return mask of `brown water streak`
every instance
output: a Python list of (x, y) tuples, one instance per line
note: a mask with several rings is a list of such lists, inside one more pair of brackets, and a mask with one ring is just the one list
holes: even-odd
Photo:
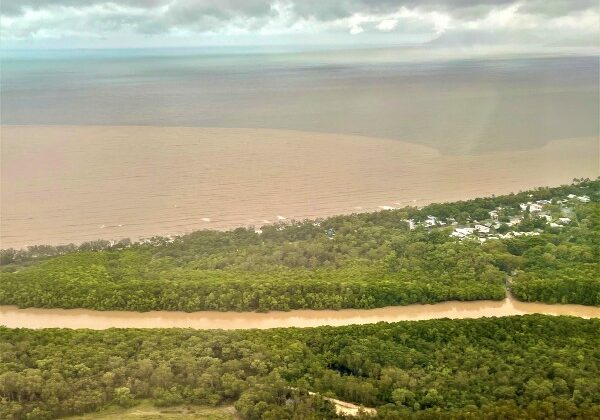
[(466, 302), (452, 301), (434, 304), (418, 304), (371, 309), (317, 310), (295, 310), (287, 312), (275, 311), (266, 313), (205, 311), (192, 313), (169, 311), (133, 312), (125, 311), (99, 311), (83, 309), (46, 309), (34, 308), (20, 309), (15, 306), (0, 306), (0, 324), (12, 328), (86, 328), (98, 330), (110, 328), (180, 328), (233, 330), (238, 329), (263, 329), (285, 327), (314, 327), (327, 325), (334, 326), (447, 318), (456, 319), (509, 316), (529, 314), (566, 315), (584, 318), (600, 318), (600, 307), (566, 304), (527, 303), (518, 301), (509, 297), (502, 301), (491, 301), (487, 300)]

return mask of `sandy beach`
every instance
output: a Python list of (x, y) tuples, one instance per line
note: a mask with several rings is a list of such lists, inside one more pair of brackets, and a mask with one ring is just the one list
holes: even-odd
[(543, 185), (556, 185), (569, 182), (576, 177), (595, 177), (599, 175), (599, 143), (597, 138), (581, 138), (553, 141), (540, 148), (519, 151), (457, 156), (443, 155), (435, 149), (398, 140), (283, 130), (131, 126), (1, 126), (1, 248), (20, 247), (36, 244), (58, 244), (98, 239), (117, 239), (180, 234), (203, 228), (220, 229), (373, 210), (507, 193)]

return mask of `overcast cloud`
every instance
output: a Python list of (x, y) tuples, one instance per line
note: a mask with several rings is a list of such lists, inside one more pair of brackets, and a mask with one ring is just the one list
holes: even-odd
[(0, 4), (0, 26), (2, 45), (10, 47), (24, 47), (44, 44), (65, 46), (74, 45), (114, 46), (199, 44), (256, 43), (284, 43), (290, 40), (318, 42), (414, 44), (431, 42), (441, 44), (543, 44), (597, 46), (599, 42), (600, 10), (596, 0), (301, 0), (3, 0)]

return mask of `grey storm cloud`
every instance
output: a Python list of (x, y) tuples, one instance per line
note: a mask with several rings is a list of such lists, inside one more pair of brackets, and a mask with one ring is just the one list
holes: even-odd
[[(551, 16), (563, 15), (572, 12), (599, 7), (596, 0), (431, 0), (283, 0), (278, 3), (289, 4), (297, 16), (313, 18), (322, 21), (344, 18), (356, 13), (387, 13), (403, 7), (414, 9), (437, 10), (459, 15), (463, 13), (478, 15), (487, 13), (491, 9), (517, 3), (521, 4), (522, 10), (530, 13)], [(268, 16), (277, 0), (117, 0), (113, 1), (101, 0), (3, 0), (0, 6), (1, 14), (7, 16), (20, 16), (27, 10), (41, 10), (58, 7), (83, 8), (96, 5), (109, 4), (145, 9), (152, 9), (166, 5), (169, 12), (185, 21), (211, 16), (223, 20), (240, 16), (263, 17)]]
[(272, 11), (270, 2), (263, 0), (224, 0), (218, 1), (196, 0), (180, 0), (169, 3), (167, 13), (169, 20), (176, 24), (190, 24), (208, 18), (212, 18), (218, 20), (228, 20), (240, 17), (264, 17), (270, 15)]
[[(483, 18), (492, 11), (517, 5), (519, 14), (534, 16), (538, 19), (551, 19), (589, 10), (598, 13), (597, 0), (1, 0), (0, 13), (3, 19), (2, 28), (5, 35), (23, 39), (40, 33), (57, 32), (74, 29), (93, 31), (100, 33), (123, 30), (141, 34), (166, 34), (181, 29), (196, 33), (220, 30), (228, 26), (248, 31), (257, 31), (273, 22), (288, 28), (299, 22), (307, 22), (327, 28), (339, 21), (357, 16), (372, 16), (376, 18), (399, 12), (403, 8), (420, 13), (439, 12), (459, 22), (468, 22)], [(392, 27), (394, 31), (431, 26), (417, 20), (412, 23), (405, 21)], [(360, 31), (378, 31), (377, 21), (362, 22)]]
[(526, 13), (540, 14), (546, 16), (562, 16), (573, 12), (591, 9), (598, 10), (600, 7), (600, 3), (596, 0), (572, 0), (568, 1), (562, 0), (529, 0), (522, 3), (521, 10)]
[(310, 17), (319, 20), (327, 20), (345, 18), (355, 13), (376, 14), (382, 14), (392, 12), (401, 7), (405, 7), (413, 9), (431, 10), (448, 12), (453, 15), (461, 15), (468, 11), (472, 15), (483, 15), (491, 9), (495, 7), (503, 6), (515, 3), (515, 0), (394, 0), (378, 0), (374, 1), (366, 0), (347, 0), (331, 1), (309, 0), (297, 1), (294, 4), (294, 8), (298, 14), (304, 17)]
[(396, 10), (401, 7), (424, 10), (445, 12), (453, 16), (474, 18), (483, 16), (493, 9), (519, 3), (522, 10), (528, 13), (549, 16), (559, 16), (579, 11), (598, 7), (598, 0), (452, 0), (336, 0), (332, 1), (322, 0), (295, 0), (293, 9), (301, 16), (314, 18), (320, 20), (328, 20), (348, 17), (354, 13), (379, 14), (388, 13)]
[(126, 6), (130, 6), (144, 8), (151, 8), (170, 3), (166, 0), (120, 0), (116, 2), (109, 2), (105, 0), (21, 0), (3, 0), (0, 4), (0, 13), (5, 16), (17, 16), (22, 15), (25, 11), (30, 10), (36, 11), (54, 7), (67, 7), (80, 8), (87, 7), (99, 4), (111, 3), (115, 3)]

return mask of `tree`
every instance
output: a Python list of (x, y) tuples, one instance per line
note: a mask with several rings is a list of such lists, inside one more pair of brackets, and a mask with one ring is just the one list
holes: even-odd
[(114, 389), (114, 401), (122, 407), (131, 407), (135, 404), (135, 400), (128, 387), (119, 387)]

